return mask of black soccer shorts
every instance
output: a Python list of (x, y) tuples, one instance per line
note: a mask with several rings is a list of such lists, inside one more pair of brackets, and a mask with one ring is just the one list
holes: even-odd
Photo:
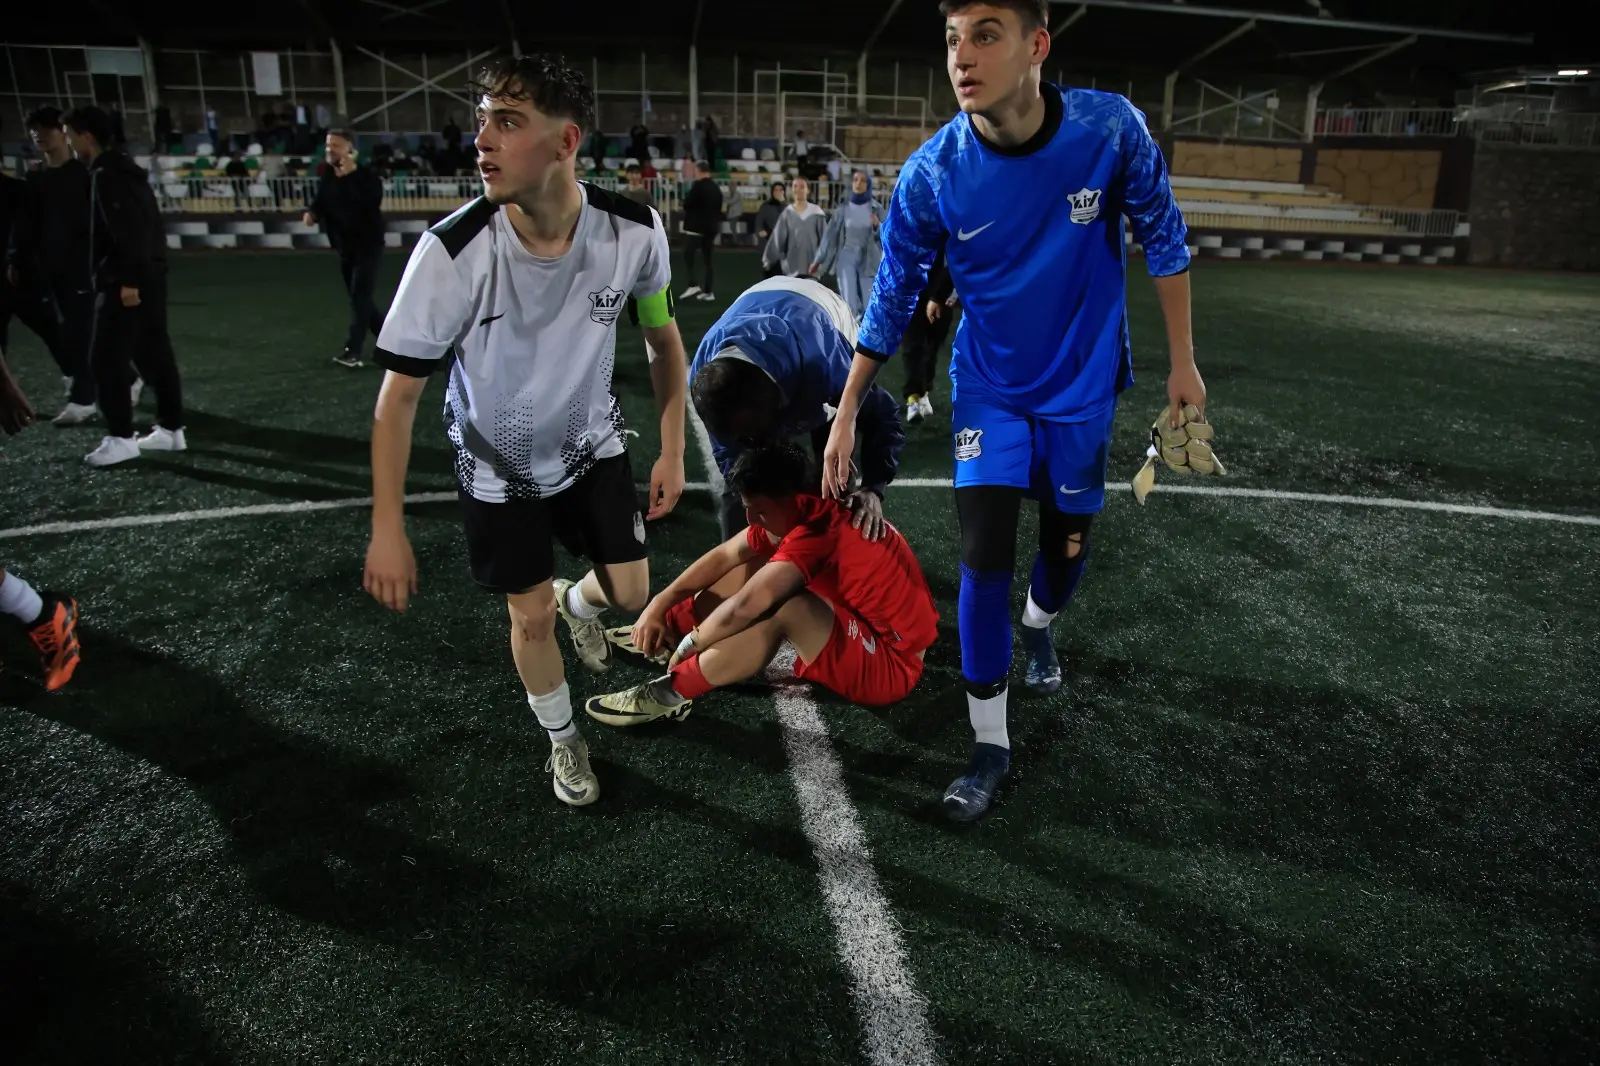
[(599, 460), (569, 488), (546, 498), (487, 504), (462, 491), (461, 499), (472, 577), (484, 589), (508, 595), (526, 592), (555, 576), (554, 540), (558, 539), (567, 551), (597, 564), (622, 564), (647, 557), (645, 523), (628, 453)]

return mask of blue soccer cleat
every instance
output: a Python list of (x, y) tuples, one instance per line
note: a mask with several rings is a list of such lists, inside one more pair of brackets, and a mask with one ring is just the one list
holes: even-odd
[(996, 745), (979, 743), (974, 746), (972, 758), (964, 775), (952, 783), (943, 796), (943, 806), (948, 817), (957, 822), (971, 822), (985, 814), (991, 806), (1000, 783), (1010, 768), (1010, 750)]
[(1020, 628), (1022, 644), (1027, 654), (1025, 684), (1030, 690), (1044, 694), (1054, 694), (1061, 689), (1063, 678), (1062, 669), (1055, 650), (1050, 627), (1037, 628), (1022, 624)]

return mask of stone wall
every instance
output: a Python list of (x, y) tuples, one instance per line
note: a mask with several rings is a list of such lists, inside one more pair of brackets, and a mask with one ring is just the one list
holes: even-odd
[(1473, 264), (1548, 269), (1600, 270), (1600, 152), (1479, 145), (1475, 157), (1469, 220), (1472, 226), (1467, 260)]
[(1184, 176), (1289, 182), (1299, 182), (1302, 152), (1299, 147), (1283, 147), (1240, 144), (1224, 144), (1208, 141), (1178, 140), (1174, 146), (1170, 168), (1171, 173)]
[(1317, 151), (1314, 183), (1340, 195), (1350, 203), (1421, 209), (1433, 209), (1440, 166), (1440, 152), (1428, 150), (1350, 149), (1318, 147)]

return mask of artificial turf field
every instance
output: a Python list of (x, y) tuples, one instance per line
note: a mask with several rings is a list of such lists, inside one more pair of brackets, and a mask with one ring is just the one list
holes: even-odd
[[(1600, 644), (1600, 525), (1283, 499), (1157, 494), (1143, 510), (1114, 491), (1080, 596), (1056, 627), (1068, 684), (1051, 699), (1012, 690), (1013, 777), (993, 815), (966, 830), (945, 823), (934, 801), (965, 760), (971, 737), (958, 673), (956, 523), (947, 488), (892, 488), (885, 509), (918, 551), (945, 620), (923, 684), (907, 702), (877, 714), (810, 692), (832, 740), (932, 1041), (897, 1047), (858, 1006), (851, 955), (884, 947), (838, 935), (801, 814), (772, 691), (756, 684), (700, 701), (689, 720), (623, 733), (586, 723), (603, 799), (578, 812), (556, 802), (543, 767), (549, 746), (521, 699), (500, 604), (471, 586), (453, 503), (411, 509), (423, 590), (407, 616), (388, 615), (360, 591), (367, 515), (358, 507), (17, 535), (34, 524), (364, 497), (368, 426), (379, 375), (332, 367), (345, 316), (334, 260), (313, 254), (191, 254), (173, 260), (172, 323), (188, 398), (190, 452), (96, 473), (80, 464), (102, 430), (37, 427), (0, 445), (0, 565), (81, 599), (84, 663), (66, 691), (47, 696), (28, 680), (30, 652), (7, 627), (0, 687), (0, 1063), (441, 1063), (1588, 1063), (1600, 1056)], [(1600, 279), (1480, 271), (1199, 262), (1194, 270), (1196, 337), (1231, 486), (1600, 516)], [(1131, 476), (1163, 396), (1163, 337), (1152, 289), (1135, 263), (1130, 288), (1139, 385), (1123, 399), (1112, 476)], [(712, 499), (697, 490), (651, 532), (657, 588), (716, 538)], [(623, 325), (615, 386), (637, 431), (635, 474), (648, 472), (656, 439), (642, 342)], [(411, 492), (452, 489), (434, 382), (419, 416)], [(903, 478), (950, 476), (947, 379), (932, 423), (910, 428)], [(47, 416), (59, 402), (59, 380), (35, 339), (13, 324), (12, 366)], [(679, 307), (689, 348), (756, 271), (753, 257), (723, 254), (719, 303)], [(624, 661), (602, 678), (571, 670), (575, 701), (650, 676)], [(391, 292), (404, 260), (390, 254), (383, 289)], [(692, 438), (687, 476), (706, 476)]]

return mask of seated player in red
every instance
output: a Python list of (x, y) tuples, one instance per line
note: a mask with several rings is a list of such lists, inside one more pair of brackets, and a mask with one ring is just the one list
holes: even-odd
[(700, 696), (763, 672), (786, 639), (796, 647), (795, 677), (822, 685), (855, 704), (877, 707), (905, 699), (922, 675), (924, 653), (936, 638), (938, 614), (921, 568), (902, 534), (886, 522), (884, 538), (872, 543), (852, 526), (852, 513), (844, 504), (820, 498), (806, 453), (791, 443), (764, 445), (744, 452), (729, 471), (729, 486), (741, 495), (749, 527), (701, 557), (649, 604), (634, 625), (608, 634), (619, 646), (670, 666), (670, 673), (634, 688), (589, 700), (585, 711), (596, 720), (615, 726), (631, 726), (662, 718), (683, 719)]

